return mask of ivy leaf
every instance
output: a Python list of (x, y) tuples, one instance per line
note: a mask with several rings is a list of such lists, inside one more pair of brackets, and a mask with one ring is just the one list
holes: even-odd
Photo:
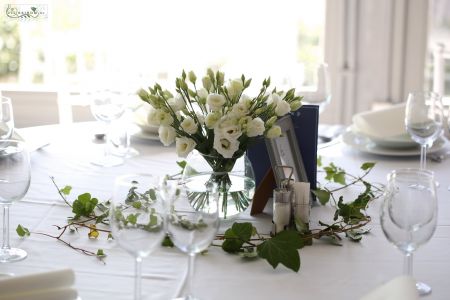
[(60, 192), (65, 195), (69, 195), (72, 189), (72, 187), (70, 186), (65, 186), (64, 188), (60, 189)]
[(136, 201), (132, 203), (132, 207), (138, 209), (140, 209), (142, 207), (142, 203), (140, 201)]
[(302, 248), (304, 244), (301, 239), (297, 232), (292, 230), (286, 230), (279, 233), (274, 237), (265, 241), (261, 244), (257, 246), (258, 255), (262, 258), (266, 259), (273, 268), (277, 267), (279, 263), (296, 272), (300, 269), (300, 258), (299, 253), (297, 249)]
[(28, 228), (24, 227), (20, 224), (19, 224), (16, 229), (17, 234), (21, 237), (26, 237), (30, 236), (30, 232), (29, 232)]
[(135, 213), (137, 214), (129, 214), (126, 219), (127, 221), (133, 225), (136, 225), (139, 214), (140, 213)]
[(366, 162), (361, 165), (361, 169), (365, 171), (371, 169), (375, 166), (376, 163), (372, 162)]
[(318, 198), (320, 203), (323, 205), (327, 204), (329, 202), (331, 193), (329, 191), (322, 189), (318, 188), (320, 189), (312, 190), (312, 193)]
[(95, 198), (91, 198), (91, 196), (89, 193), (85, 193), (78, 196), (77, 200), (75, 200), (72, 207), (72, 211), (75, 215), (75, 219), (79, 218), (81, 216), (89, 217), (95, 208), (99, 200)]
[(106, 255), (103, 249), (98, 249), (96, 255), (98, 256), (96, 257), (102, 258), (106, 257)]
[(226, 231), (224, 237), (226, 238), (222, 244), (222, 249), (227, 252), (232, 253), (238, 252), (241, 248), (244, 243), (250, 240), (253, 232), (253, 227), (251, 223), (248, 222), (244, 223), (234, 223), (231, 228)]
[(341, 171), (336, 173), (333, 175), (333, 181), (337, 183), (339, 183), (343, 185), (347, 184), (346, 183), (345, 178), (345, 172)]

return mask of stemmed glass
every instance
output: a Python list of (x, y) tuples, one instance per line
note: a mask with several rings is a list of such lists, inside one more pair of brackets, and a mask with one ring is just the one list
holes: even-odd
[[(437, 222), (437, 204), (436, 187), (433, 172), (420, 169), (402, 169), (392, 171), (388, 176), (388, 183), (386, 187), (384, 202), (382, 206), (380, 217), (381, 224), (384, 234), (391, 243), (405, 254), (405, 258), (404, 271), (405, 275), (412, 276), (412, 268), (413, 252), (421, 245), (425, 244), (432, 236), (435, 230)], [(417, 282), (416, 285), (419, 294), (424, 295), (431, 293), (431, 287), (422, 282)]]
[(440, 96), (433, 92), (411, 92), (408, 96), (405, 114), (405, 125), (408, 132), (413, 140), (421, 145), (420, 166), (421, 169), (426, 169), (426, 155), (427, 147), (431, 147), (434, 141), (440, 136), (443, 125), (443, 110)]
[(3, 207), (3, 240), (0, 252), (0, 262), (10, 262), (19, 261), (25, 259), (27, 254), (23, 249), (11, 248), (9, 238), (9, 210), (12, 203), (23, 198), (29, 189), (31, 176), (30, 168), (29, 155), (23, 142), (14, 140), (0, 140), (0, 203)]
[(10, 139), (12, 135), (14, 130), (14, 122), (12, 105), (11, 100), (10, 98), (4, 97), (2, 95), (1, 99), (0, 108), (0, 140)]
[(94, 159), (91, 163), (98, 165), (108, 167), (119, 165), (123, 163), (123, 158), (112, 155), (110, 150), (110, 146), (112, 133), (111, 122), (120, 118), (124, 114), (125, 108), (125, 104), (120, 94), (109, 90), (103, 90), (92, 94), (91, 103), (91, 111), (94, 117), (99, 121), (103, 122), (107, 127), (107, 133), (106, 135), (107, 141), (104, 147), (104, 152), (102, 157)]
[(161, 244), (166, 232), (164, 224), (165, 222), (165, 206), (158, 192), (159, 178), (156, 176), (145, 174), (129, 174), (117, 178), (115, 182), (114, 192), (110, 209), (110, 223), (113, 236), (120, 246), (135, 257), (135, 279), (134, 300), (141, 299), (141, 265), (142, 259), (150, 254), (157, 246)]
[(196, 299), (192, 293), (195, 258), (196, 254), (206, 249), (210, 244), (215, 236), (219, 226), (219, 209), (217, 187), (212, 185), (208, 187), (208, 191), (203, 207), (194, 207), (189, 203), (193, 192), (188, 189), (185, 185), (177, 185), (177, 193), (172, 193), (173, 195), (169, 210), (168, 223), (168, 230), (171, 238), (176, 247), (188, 254), (189, 258), (188, 263), (187, 276), (184, 295), (181, 299)]

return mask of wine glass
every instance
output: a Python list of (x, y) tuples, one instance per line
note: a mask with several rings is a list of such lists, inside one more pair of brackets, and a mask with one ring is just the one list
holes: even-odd
[(109, 90), (104, 90), (93, 93), (90, 106), (93, 116), (99, 121), (103, 122), (106, 126), (108, 131), (106, 135), (107, 140), (104, 149), (103, 156), (94, 159), (92, 163), (96, 165), (108, 167), (116, 166), (121, 164), (124, 162), (123, 158), (112, 155), (110, 149), (112, 132), (113, 128), (111, 126), (112, 121), (119, 119), (124, 114), (125, 108), (125, 104), (120, 94), (120, 93)]
[(31, 176), (30, 167), (29, 154), (23, 142), (14, 140), (0, 140), (0, 203), (3, 207), (3, 240), (0, 252), (0, 262), (10, 262), (19, 261), (25, 259), (27, 254), (23, 249), (11, 248), (9, 238), (9, 210), (12, 203), (23, 198), (29, 189)]
[(193, 207), (190, 202), (190, 198), (195, 197), (195, 192), (190, 191), (185, 185), (177, 185), (177, 191), (173, 195), (169, 210), (168, 223), (168, 231), (174, 245), (189, 256), (186, 283), (184, 295), (181, 299), (196, 299), (192, 293), (195, 258), (196, 254), (206, 249), (210, 244), (215, 236), (219, 226), (219, 209), (217, 187), (212, 184), (208, 187), (208, 193), (201, 193), (204, 201), (204, 205)]
[(10, 98), (1, 96), (0, 113), (0, 140), (10, 139), (12, 135), (14, 130), (14, 122), (12, 105), (11, 100)]
[(115, 181), (114, 192), (110, 209), (110, 223), (113, 236), (120, 246), (135, 257), (135, 280), (134, 299), (137, 300), (141, 298), (141, 265), (142, 259), (150, 254), (157, 246), (161, 244), (166, 232), (164, 224), (165, 216), (165, 209), (163, 201), (159, 195), (158, 189), (159, 177), (146, 174), (130, 174), (118, 177)]
[[(391, 243), (405, 254), (405, 258), (404, 271), (405, 275), (412, 276), (412, 266), (413, 252), (421, 245), (425, 244), (432, 236), (435, 230), (437, 223), (437, 204), (436, 187), (433, 172), (421, 169), (402, 169), (392, 171), (388, 176), (388, 183), (386, 187), (384, 202), (382, 206), (380, 217), (381, 224), (384, 234)], [(424, 295), (431, 293), (431, 287), (422, 282), (417, 282), (416, 285), (419, 294)]]
[(427, 147), (431, 147), (434, 141), (440, 136), (443, 126), (443, 113), (442, 104), (440, 96), (433, 92), (411, 92), (408, 96), (405, 114), (405, 125), (408, 132), (413, 140), (421, 145), (420, 166), (421, 169), (426, 169), (426, 155)]

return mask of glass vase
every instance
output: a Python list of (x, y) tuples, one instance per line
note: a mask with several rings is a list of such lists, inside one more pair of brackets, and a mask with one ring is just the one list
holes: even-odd
[(190, 204), (195, 208), (200, 208), (208, 203), (209, 193), (212, 184), (218, 189), (219, 197), (220, 218), (225, 219), (229, 219), (234, 217), (248, 208), (252, 201), (255, 189), (255, 178), (251, 162), (245, 154), (239, 157), (227, 158), (220, 156), (207, 155), (194, 150), (187, 157), (182, 179), (189, 191)]

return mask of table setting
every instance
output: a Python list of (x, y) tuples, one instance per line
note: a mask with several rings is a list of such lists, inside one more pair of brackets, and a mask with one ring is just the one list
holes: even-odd
[[(224, 72), (208, 70), (201, 79), (193, 72), (183, 71), (173, 87), (166, 89), (157, 83), (137, 92), (141, 103), (128, 111), (128, 116), (117, 124), (127, 109), (109, 110), (115, 97), (97, 96), (97, 118), (106, 122), (110, 128), (100, 143), (93, 137), (95, 122), (13, 129), (0, 142), (0, 179), (9, 182), (11, 174), (21, 177), (21, 190), (12, 196), (0, 186), (0, 203), (4, 207), (3, 244), (0, 259), (0, 286), (10, 287), (10, 292), (0, 289), (0, 299), (275, 299), (416, 299), (425, 294), (427, 299), (445, 299), (450, 292), (446, 280), (450, 274), (450, 261), (446, 252), (450, 239), (449, 173), (445, 156), (438, 164), (429, 157), (448, 152), (448, 142), (442, 132), (446, 125), (442, 113), (426, 101), (411, 109), (413, 100), (379, 111), (363, 112), (354, 116), (352, 125), (339, 137), (318, 146), (318, 109), (309, 111), (296, 90), (280, 91), (271, 86), (269, 77), (259, 86), (244, 76), (234, 79), (225, 78)], [(108, 145), (119, 130), (126, 133), (124, 146), (135, 150), (134, 156), (126, 152), (109, 152)], [(416, 128), (416, 118), (422, 123), (432, 120), (437, 127), (426, 134)], [(254, 153), (265, 150), (275, 146), (275, 152), (265, 152), (266, 162), (255, 160)], [(306, 133), (317, 142), (305, 144), (298, 137)], [(31, 147), (36, 136), (52, 138)], [(247, 92), (249, 85), (257, 85), (256, 93)], [(30, 289), (16, 290), (16, 285), (27, 285)], [(300, 123), (308, 116), (314, 116), (308, 124)], [(21, 173), (11, 171), (21, 162)], [(318, 159), (311, 168), (311, 153)], [(416, 113), (430, 107), (425, 116)], [(252, 211), (255, 204), (260, 206), (258, 213)], [(14, 249), (15, 256), (4, 254)], [(9, 157), (20, 154), (23, 159)]]

